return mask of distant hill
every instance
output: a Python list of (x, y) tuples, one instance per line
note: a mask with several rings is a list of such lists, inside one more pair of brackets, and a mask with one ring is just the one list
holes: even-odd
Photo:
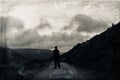
[(10, 49), (8, 52), (10, 55), (11, 56), (15, 54), (19, 54), (26, 59), (30, 60), (35, 59), (44, 60), (49, 58), (52, 57), (52, 51), (45, 49)]
[(111, 25), (113, 26), (109, 28), (105, 31), (99, 35), (94, 36), (94, 37), (87, 41), (86, 42), (80, 43), (75, 46), (69, 51), (63, 55), (62, 54), (63, 61), (74, 65), (84, 69), (91, 70), (96, 72), (96, 75), (101, 76), (99, 75), (104, 75), (104, 77), (102, 76), (104, 78), (109, 76), (110, 77), (114, 76), (114, 79), (117, 79), (119, 75), (117, 74), (120, 74), (120, 66), (119, 62), (120, 54), (120, 23), (119, 23), (115, 25)]
[(8, 55), (9, 62), (12, 62), (14, 64), (23, 64), (25, 62), (31, 62), (32, 64), (32, 60), (34, 64), (34, 60), (36, 63), (37, 61), (41, 62), (48, 59), (52, 57), (52, 51), (51, 50), (43, 49), (10, 49), (7, 51)]
[[(50, 63), (52, 55), (52, 51), (51, 50), (43, 49), (19, 49), (3, 48), (1, 46), (0, 51), (0, 62), (1, 60), (0, 65), (0, 80), (9, 80), (7, 79), (12, 80), (28, 80), (23, 78), (25, 77), (22, 76), (18, 73), (19, 69), (23, 69), (21, 68), (28, 69), (32, 69), (32, 70), (36, 68), (38, 69), (39, 68), (41, 69), (42, 68)], [(7, 57), (8, 55), (7, 62), (8, 63), (5, 67), (4, 64), (6, 62), (4, 57), (3, 57), (5, 52), (7, 52)], [(2, 60), (1, 58), (2, 56)]]

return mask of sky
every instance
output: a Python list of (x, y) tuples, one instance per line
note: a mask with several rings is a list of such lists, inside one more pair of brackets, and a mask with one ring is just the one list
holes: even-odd
[(62, 52), (65, 52), (69, 50), (78, 43), (84, 42), (85, 41), (91, 38), (95, 35), (100, 33), (104, 31), (108, 28), (111, 27), (112, 23), (117, 24), (120, 20), (120, 0), (0, 0), (0, 18), (5, 19), (4, 21), (0, 21), (0, 24), (5, 23), (6, 23), (7, 31), (6, 29), (7, 37), (7, 46), (11, 48), (29, 48), (48, 49), (53, 49), (56, 44)]

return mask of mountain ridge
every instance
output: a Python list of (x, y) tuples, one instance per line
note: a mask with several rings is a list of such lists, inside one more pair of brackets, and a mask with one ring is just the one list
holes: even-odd
[(119, 64), (120, 50), (120, 22), (115, 25), (111, 25), (113, 26), (107, 29), (107, 30), (100, 34), (95, 36), (89, 40), (85, 42), (81, 43), (79, 43), (71, 49), (71, 50), (66, 53), (62, 55), (62, 59), (63, 61), (74, 65), (84, 69), (96, 71), (97, 72), (106, 74), (110, 76), (112, 73), (115, 74), (119, 71), (119, 67), (118, 69)]

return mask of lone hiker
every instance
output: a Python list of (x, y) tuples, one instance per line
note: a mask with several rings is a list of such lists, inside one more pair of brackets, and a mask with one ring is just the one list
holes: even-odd
[(54, 67), (55, 69), (58, 68), (60, 69), (60, 58), (59, 51), (56, 45), (54, 50), (53, 50), (54, 62)]

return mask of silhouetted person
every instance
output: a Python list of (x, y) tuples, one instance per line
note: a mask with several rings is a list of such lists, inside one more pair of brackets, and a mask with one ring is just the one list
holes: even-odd
[(55, 70), (56, 68), (60, 68), (60, 58), (59, 51), (56, 45), (54, 50), (53, 50), (54, 62), (54, 66)]

